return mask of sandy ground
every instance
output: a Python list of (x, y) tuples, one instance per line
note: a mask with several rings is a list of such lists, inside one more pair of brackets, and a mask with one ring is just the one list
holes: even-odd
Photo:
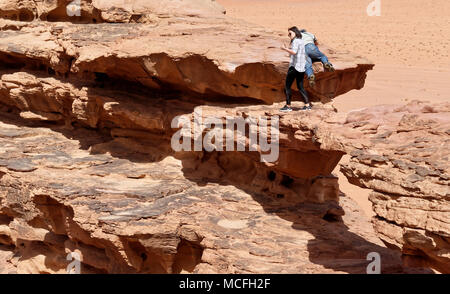
[[(244, 19), (250, 22), (259, 24), (278, 31), (287, 32), (287, 28), (294, 25), (314, 33), (319, 41), (331, 47), (348, 50), (366, 57), (376, 64), (374, 70), (369, 72), (365, 87), (358, 91), (352, 91), (335, 99), (334, 104), (339, 111), (346, 111), (381, 104), (403, 103), (416, 99), (433, 102), (450, 100), (450, 0), (381, 0), (381, 16), (367, 16), (366, 8), (372, 0), (216, 0), (225, 7), (229, 16)], [(358, 202), (368, 216), (374, 215), (368, 198), (368, 190), (359, 188), (348, 183), (344, 176), (335, 169), (340, 179), (341, 190), (346, 194)]]

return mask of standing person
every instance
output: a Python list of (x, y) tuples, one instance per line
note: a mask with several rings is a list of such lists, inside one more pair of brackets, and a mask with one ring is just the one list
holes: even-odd
[(312, 66), (312, 62), (318, 60), (322, 62), (326, 70), (330, 71), (334, 71), (334, 67), (329, 61), (326, 55), (321, 52), (317, 46), (318, 42), (314, 34), (307, 32), (304, 28), (299, 32), (301, 32), (302, 38), (305, 44), (306, 56), (306, 74), (309, 81), (310, 86), (314, 88), (315, 82), (315, 77), (314, 72)]
[(291, 102), (291, 87), (295, 79), (298, 88), (304, 99), (305, 105), (301, 110), (310, 110), (312, 107), (307, 94), (303, 86), (303, 82), (304, 78), (306, 63), (306, 56), (305, 45), (302, 39), (302, 35), (298, 28), (294, 26), (288, 29), (288, 35), (291, 41), (289, 49), (284, 43), (281, 49), (289, 53), (290, 57), (289, 69), (287, 74), (285, 86), (286, 100), (286, 105), (279, 110), (283, 112), (288, 112), (292, 111), (290, 106)]

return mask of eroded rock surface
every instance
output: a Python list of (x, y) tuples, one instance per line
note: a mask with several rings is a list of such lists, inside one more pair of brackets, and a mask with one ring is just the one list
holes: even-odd
[[(152, 13), (148, 21), (130, 23), (126, 21), (107, 23), (76, 24), (71, 22), (72, 17), (57, 18), (58, 22), (38, 21), (26, 22), (0, 18), (0, 54), (1, 68), (13, 68), (39, 71), (45, 75), (61, 79), (73, 78), (87, 82), (96, 80), (120, 83), (130, 82), (152, 89), (191, 91), (202, 94), (209, 99), (216, 98), (225, 101), (229, 98), (267, 103), (284, 101), (284, 79), (288, 68), (289, 56), (279, 48), (286, 39), (285, 33), (276, 32), (236, 19), (226, 17), (216, 6), (215, 1), (203, 0), (191, 1), (164, 1), (164, 6), (158, 1), (125, 1), (125, 11), (137, 10)], [(313, 100), (325, 102), (351, 90), (363, 88), (367, 70), (373, 69), (373, 64), (362, 57), (321, 46), (322, 50), (327, 54), (337, 69), (334, 73), (324, 72), (321, 65), (316, 65), (317, 84), (313, 89), (305, 85)], [(40, 1), (19, 2), (8, 2), (3, 10), (19, 9), (26, 4)], [(121, 6), (113, 1), (92, 1), (95, 7)], [(41, 4), (37, 9), (39, 16), (47, 10)], [(60, 7), (64, 1), (53, 1), (51, 5)], [(110, 10), (106, 8), (98, 8), (102, 15)], [(91, 5), (89, 1), (81, 1), (87, 5)], [(170, 3), (180, 6), (173, 8)]]
[[(383, 252), (383, 261), (389, 260), (383, 272), (404, 272), (397, 254), (382, 247), (376, 247), (348, 234), (348, 231), (360, 233), (370, 228), (353, 202), (339, 194), (337, 178), (330, 174), (345, 152), (375, 165), (364, 169), (366, 175), (357, 172), (350, 179), (353, 183), (367, 181), (389, 186), (390, 181), (377, 182), (373, 175), (383, 176), (383, 171), (373, 174), (385, 155), (371, 153), (381, 144), (391, 144), (386, 138), (399, 135), (388, 132), (400, 121), (403, 129), (409, 114), (407, 109), (417, 107), (415, 103), (403, 108), (387, 106), (346, 114), (336, 113), (330, 105), (316, 105), (313, 112), (297, 112), (281, 115), (279, 122), (280, 158), (274, 163), (260, 162), (261, 151), (248, 152), (174, 152), (170, 146), (170, 138), (176, 129), (170, 128), (170, 120), (180, 113), (193, 120), (195, 111), (201, 109), (204, 116), (245, 118), (264, 116), (272, 118), (279, 114), (277, 106), (228, 106), (218, 105), (200, 106), (194, 103), (196, 97), (184, 100), (162, 99), (151, 105), (131, 96), (118, 96), (119, 90), (97, 88), (89, 107), (63, 108), (76, 103), (69, 87), (50, 88), (39, 102), (49, 106), (59, 101), (50, 99), (54, 90), (71, 102), (61, 103), (60, 119), (46, 119), (48, 111), (38, 114), (5, 105), (2, 112), (9, 112), (11, 123), (0, 130), (4, 148), (1, 162), (3, 193), (1, 205), (3, 216), (2, 243), (15, 249), (17, 259), (10, 259), (22, 272), (49, 272), (64, 271), (62, 259), (53, 271), (46, 268), (48, 253), (39, 254), (40, 262), (29, 258), (20, 247), (24, 240), (35, 240), (36, 229), (45, 229), (44, 234), (62, 235), (65, 243), (52, 253), (53, 258), (76, 248), (84, 248), (79, 242), (94, 246), (81, 255), (91, 256), (89, 250), (104, 249), (108, 265), (101, 266), (92, 261), (86, 264), (86, 271), (99, 272), (181, 272), (180, 265), (176, 262), (178, 251), (189, 251), (190, 265), (183, 269), (190, 272), (324, 272), (330, 271), (363, 272), (367, 263), (355, 242), (363, 242), (364, 253)], [(245, 237), (256, 229), (248, 224), (259, 212), (261, 219), (272, 218), (259, 228), (285, 236), (292, 236), (291, 230), (280, 232), (280, 220), (288, 220), (288, 227), (297, 229), (296, 222), (304, 223), (300, 227), (327, 240), (308, 252), (309, 260), (304, 267), (276, 267), (272, 263), (266, 264), (257, 258), (242, 262), (244, 252), (252, 252), (248, 247), (238, 247), (240, 235), (245, 228)], [(157, 246), (136, 245), (143, 259), (152, 256), (152, 264), (140, 265), (146, 261), (131, 261), (118, 255), (127, 245), (105, 242), (111, 238), (127, 239), (154, 238), (151, 242), (161, 242), (160, 230), (171, 236), (169, 254)], [(227, 257), (214, 245), (207, 245), (212, 240), (229, 240), (231, 233), (217, 234), (220, 227), (231, 229), (236, 233), (236, 243), (226, 246)], [(432, 109), (430, 116), (446, 119), (447, 105), (422, 105), (422, 109)], [(180, 225), (186, 223), (199, 237), (193, 243), (177, 233)], [(256, 242), (266, 251), (277, 246), (281, 237), (271, 236)], [(433, 141), (437, 147), (446, 142), (440, 127), (434, 127), (432, 131), (439, 135)], [(438, 180), (426, 192), (444, 191), (448, 185)], [(41, 247), (32, 247), (31, 252), (48, 252), (46, 241), (38, 238)], [(19, 125), (35, 124), (51, 127), (53, 131), (39, 128), (15, 127), (10, 124)], [(49, 206), (64, 209), (58, 219), (50, 214)], [(277, 253), (281, 261), (294, 248), (286, 247)], [(368, 232), (363, 238), (378, 245), (376, 237)], [(444, 207), (440, 216), (445, 218), (445, 196), (437, 207)], [(338, 260), (343, 252), (349, 252), (348, 260)], [(210, 253), (218, 259), (203, 263), (203, 256), (207, 261)], [(386, 124), (376, 124), (384, 115), (388, 118)], [(29, 229), (15, 229), (16, 221)], [(132, 230), (135, 221), (146, 223)], [(330, 242), (339, 244), (327, 251)], [(173, 222), (170, 235), (165, 229)], [(222, 208), (225, 217), (216, 217)], [(96, 122), (90, 125), (84, 118), (89, 118)], [(426, 124), (418, 123), (419, 129), (427, 128)], [(301, 255), (291, 261), (306, 260)], [(33, 132), (48, 134), (41, 138)], [(85, 128), (93, 128), (100, 132), (89, 131)], [(111, 231), (110, 226), (122, 229)], [(147, 234), (147, 226), (154, 230)], [(30, 236), (19, 232), (29, 232)]]
[(190, 16), (194, 17), (213, 16), (225, 13), (225, 9), (220, 4), (213, 0), (191, 0), (187, 1), (169, 0), (165, 0), (163, 4), (157, 0), (86, 0), (82, 1), (64, 0), (0, 0), (0, 17), (12, 20), (25, 21), (39, 20), (52, 21), (67, 21), (79, 23), (99, 23), (103, 22), (114, 23), (143, 22), (150, 22), (155, 17), (165, 17)]
[(64, 126), (35, 125), (41, 122), (19, 118), (15, 115), (2, 115), (0, 127), (0, 192), (0, 242), (15, 252), (7, 256), (8, 265), (2, 268), (9, 272), (32, 273), (65, 272), (67, 264), (66, 255), (70, 252), (78, 252), (82, 258), (82, 272), (103, 273), (170, 273), (185, 272), (208, 273), (313, 273), (334, 272), (365, 273), (368, 262), (366, 258), (369, 252), (379, 252), (382, 258), (382, 272), (404, 272), (399, 253), (383, 247), (363, 213), (352, 200), (341, 194), (338, 205), (337, 179), (332, 177), (316, 177), (312, 182), (287, 176), (274, 170), (266, 169), (245, 157), (230, 157), (240, 161), (234, 168), (217, 154), (204, 154), (203, 161), (182, 155), (161, 154), (160, 143), (138, 141), (128, 138), (111, 138), (83, 128), (68, 131)]
[(347, 123), (367, 134), (366, 139), (358, 138), (362, 148), (357, 149), (350, 153), (352, 157), (349, 163), (341, 166), (341, 170), (353, 184), (374, 190), (370, 197), (376, 216), (373, 220), (374, 226), (381, 239), (392, 247), (401, 250), (409, 264), (431, 266), (443, 272), (450, 272), (450, 124), (450, 103), (430, 104), (422, 102), (413, 102), (403, 106), (382, 106), (353, 112), (347, 119)]
[[(378, 252), (382, 258), (382, 272), (409, 272), (402, 264), (400, 253), (384, 247), (354, 202), (340, 193), (337, 180), (331, 173), (345, 153), (352, 154), (352, 163), (341, 168), (351, 182), (374, 190), (375, 228), (385, 242), (401, 249), (405, 256), (423, 256), (426, 263), (441, 271), (448, 272), (448, 112), (448, 104), (434, 105), (413, 104), (396, 108), (384, 106), (345, 114), (336, 113), (331, 105), (316, 104), (313, 112), (295, 112), (279, 116), (279, 159), (274, 162), (261, 162), (263, 149), (259, 140), (254, 151), (248, 151), (252, 141), (244, 140), (246, 152), (173, 151), (171, 137), (178, 130), (171, 125), (176, 116), (183, 115), (193, 124), (198, 110), (224, 121), (228, 118), (243, 119), (265, 116), (274, 124), (280, 105), (262, 106), (284, 100), (284, 81), (289, 59), (279, 48), (285, 34), (271, 31), (239, 20), (227, 18), (215, 1), (193, 1), (168, 1), (164, 7), (153, 1), (83, 1), (81, 17), (71, 18), (65, 12), (68, 1), (0, 1), (0, 156), (0, 255), (9, 261), (1, 272), (53, 273), (66, 271), (68, 251), (81, 253), (83, 272), (106, 273), (231, 273), (366, 272), (368, 252)], [(374, 66), (362, 57), (321, 46), (338, 70), (332, 74), (316, 65), (317, 86), (307, 89), (313, 100), (327, 102), (346, 91), (363, 88), (366, 72)], [(184, 134), (193, 139), (196, 135), (189, 131)], [(273, 140), (272, 134), (257, 133)]]

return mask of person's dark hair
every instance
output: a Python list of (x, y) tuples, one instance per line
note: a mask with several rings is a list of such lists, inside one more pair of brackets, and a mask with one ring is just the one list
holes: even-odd
[(301, 39), (302, 38), (301, 31), (295, 26), (291, 27), (287, 30), (290, 31), (291, 31), (295, 33), (296, 37)]

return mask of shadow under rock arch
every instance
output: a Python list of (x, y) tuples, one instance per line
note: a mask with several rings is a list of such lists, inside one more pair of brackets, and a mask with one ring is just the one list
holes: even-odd
[[(237, 177), (218, 177), (213, 179), (202, 176), (210, 174), (211, 165), (199, 165), (196, 170), (192, 169), (192, 163), (182, 159), (184, 177), (200, 185), (205, 185), (212, 182), (221, 185), (232, 185), (248, 194), (261, 205), (265, 212), (269, 214), (275, 214), (279, 217), (292, 223), (291, 227), (296, 230), (303, 230), (313, 235), (316, 239), (308, 241), (307, 247), (309, 254), (309, 259), (312, 263), (321, 265), (327, 269), (354, 274), (365, 274), (371, 260), (367, 261), (367, 255), (371, 252), (378, 252), (381, 257), (381, 273), (405, 273), (405, 269), (402, 265), (401, 253), (374, 243), (365, 239), (357, 233), (351, 231), (342, 218), (326, 214), (329, 207), (326, 203), (313, 203), (300, 199), (296, 202), (287, 203), (276, 194), (266, 191), (256, 191), (251, 188), (248, 181), (253, 175), (249, 168), (237, 172)], [(287, 183), (285, 175), (275, 175), (281, 186)], [(428, 269), (420, 269), (418, 273), (433, 273)], [(268, 177), (273, 176), (271, 170), (267, 169)], [(347, 196), (340, 191), (340, 198)]]

